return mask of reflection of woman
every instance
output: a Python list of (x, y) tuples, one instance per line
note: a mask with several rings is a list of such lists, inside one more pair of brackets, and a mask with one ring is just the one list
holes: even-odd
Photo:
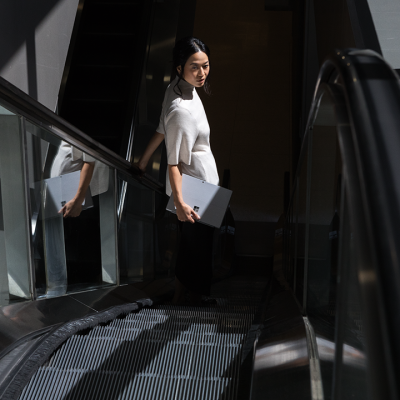
[(209, 295), (212, 273), (212, 254), (213, 228), (194, 222), (200, 218), (193, 209), (185, 203), (182, 197), (182, 173), (198, 178), (217, 185), (219, 181), (217, 170), (214, 158), (210, 148), (210, 130), (204, 108), (195, 88), (203, 87), (206, 93), (210, 95), (210, 69), (209, 58), (210, 52), (207, 46), (198, 39), (193, 37), (183, 39), (176, 43), (173, 53), (173, 64), (178, 74), (168, 87), (165, 94), (159, 125), (138, 164), (140, 170), (145, 170), (148, 160), (161, 142), (165, 139), (167, 153), (168, 169), (166, 191), (168, 195), (173, 194), (176, 211), (181, 227), (181, 240), (176, 269), (176, 289), (173, 303), (182, 303), (185, 288), (190, 291), (192, 303), (199, 303), (202, 295)]
[[(52, 178), (78, 171), (80, 171), (80, 182), (75, 196), (66, 203), (59, 212), (66, 219), (56, 218), (46, 219), (45, 232), (45, 248), (47, 289), (46, 296), (57, 296), (65, 294), (67, 290), (67, 283), (81, 283), (88, 280), (87, 274), (97, 275), (101, 273), (101, 260), (99, 214), (99, 194), (107, 192), (109, 184), (109, 168), (104, 164), (69, 144), (62, 141), (52, 165), (50, 174)], [(93, 200), (93, 207), (81, 214), (83, 202), (89, 187)], [(91, 271), (87, 268), (82, 268), (82, 264), (95, 266), (98, 271)], [(79, 216), (81, 218), (66, 218)]]
[(103, 164), (92, 157), (65, 142), (62, 142), (52, 165), (51, 172), (51, 177), (55, 177), (77, 171), (80, 171), (80, 180), (76, 195), (64, 205), (60, 211), (64, 217), (75, 217), (79, 216), (82, 210), (82, 204), (85, 199), (87, 190), (90, 186), (91, 195), (94, 196), (108, 191), (108, 167)]

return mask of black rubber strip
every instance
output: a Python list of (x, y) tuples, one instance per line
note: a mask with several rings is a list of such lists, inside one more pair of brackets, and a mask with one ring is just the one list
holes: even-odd
[(65, 323), (60, 327), (47, 335), (40, 345), (36, 347), (15, 375), (10, 380), (8, 385), (0, 395), (1, 400), (17, 400), (22, 391), (36, 371), (46, 362), (54, 351), (64, 342), (70, 337), (80, 331), (92, 328), (101, 323), (106, 323), (114, 319), (120, 315), (127, 314), (133, 311), (137, 311), (146, 306), (150, 306), (154, 303), (149, 299), (142, 299), (135, 302), (113, 307), (105, 311), (76, 320)]

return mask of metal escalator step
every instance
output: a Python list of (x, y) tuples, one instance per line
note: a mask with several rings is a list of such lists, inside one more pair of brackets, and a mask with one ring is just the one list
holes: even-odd
[(34, 375), (21, 394), (20, 399), (130, 399), (236, 399), (241, 348), (253, 318), (256, 304), (255, 298), (236, 301), (229, 299), (217, 299), (220, 307), (212, 308), (179, 307), (166, 305), (142, 310), (135, 314), (130, 314), (123, 319), (116, 319), (103, 326), (99, 325), (92, 329), (86, 334), (76, 334), (69, 338)]
[[(62, 382), (63, 386), (61, 390), (56, 392), (44, 384), (40, 388), (38, 384), (30, 397), (21, 397), (21, 399), (39, 398), (54, 399), (66, 398), (71, 399), (91, 398), (102, 399), (136, 399), (140, 400), (157, 399), (206, 399), (216, 399), (221, 398), (221, 395), (225, 394), (224, 398), (229, 398), (229, 392), (233, 392), (232, 386), (229, 380), (224, 378), (216, 379), (195, 379), (183, 376), (153, 376), (146, 374), (139, 374), (134, 377), (120, 390), (120, 387), (109, 384), (100, 385), (79, 393), (73, 393), (73, 387), (83, 377), (84, 371), (67, 371), (63, 377), (53, 371), (45, 371), (41, 370), (40, 374), (43, 381), (51, 381), (58, 380)], [(97, 373), (94, 379), (102, 380), (100, 378), (110, 379), (110, 373)], [(116, 380), (120, 378), (114, 374), (114, 379)]]

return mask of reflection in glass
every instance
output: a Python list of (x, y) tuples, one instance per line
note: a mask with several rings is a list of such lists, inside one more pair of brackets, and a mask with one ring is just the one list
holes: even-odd
[(118, 174), (118, 197), (117, 201), (118, 207), (118, 240), (120, 275), (120, 279), (121, 283), (127, 283), (152, 278), (154, 273), (154, 191), (147, 188), (132, 180), (128, 182), (124, 176)]
[(37, 294), (49, 297), (62, 295), (68, 292), (82, 290), (116, 282), (115, 225), (115, 208), (113, 174), (108, 167), (74, 147), (27, 121), (26, 126), (27, 147), (29, 168), (29, 181), (31, 193), (32, 229)]

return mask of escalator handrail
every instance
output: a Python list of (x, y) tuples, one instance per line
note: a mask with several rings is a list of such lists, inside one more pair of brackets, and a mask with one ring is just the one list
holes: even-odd
[[(374, 366), (372, 370), (383, 369), (387, 372), (386, 382), (392, 394), (397, 392), (396, 376), (400, 371), (400, 345), (397, 338), (400, 333), (400, 240), (400, 180), (396, 178), (400, 170), (400, 85), (398, 75), (379, 54), (370, 50), (345, 49), (337, 50), (326, 59), (321, 68), (318, 78), (298, 163), (296, 177), (300, 176), (302, 163), (307, 153), (307, 137), (314, 124), (321, 98), (323, 84), (338, 83), (342, 88), (351, 129), (351, 140), (354, 151), (355, 164), (358, 178), (359, 202), (356, 206), (360, 208), (364, 219), (365, 235), (366, 240), (360, 248), (368, 246), (374, 247), (368, 252), (375, 256), (367, 261), (371, 275), (364, 274), (358, 265), (358, 275), (359, 285), (375, 299), (373, 314), (381, 317), (364, 327), (370, 337), (379, 337), (370, 331), (382, 330), (380, 343), (370, 342), (367, 351), (372, 353), (383, 352), (381, 360), (385, 359), (387, 364)], [(294, 200), (295, 186), (291, 198), (291, 204)]]
[(160, 193), (165, 194), (164, 185), (147, 174), (143, 174), (137, 167), (121, 157), (74, 126), (28, 95), (0, 76), (0, 104), (15, 114), (22, 116), (77, 148), (102, 162), (148, 187)]

